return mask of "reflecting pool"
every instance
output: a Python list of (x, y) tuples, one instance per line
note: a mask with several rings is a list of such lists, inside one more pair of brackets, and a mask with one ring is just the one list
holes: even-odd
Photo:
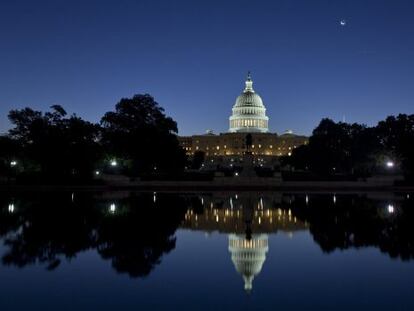
[(103, 193), (77, 192), (43, 193), (0, 194), (0, 310), (316, 310), (348, 310), (352, 309), (401, 310), (414, 310), (414, 195), (405, 193), (335, 193), (217, 192), (212, 193), (110, 192)]

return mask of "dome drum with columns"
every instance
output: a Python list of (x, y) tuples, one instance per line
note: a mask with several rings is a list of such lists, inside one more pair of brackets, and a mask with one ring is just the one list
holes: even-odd
[(230, 126), (229, 128), (229, 132), (247, 132), (252, 133), (256, 132), (260, 133), (264, 133), (268, 132), (268, 121), (269, 119), (266, 115), (266, 109), (260, 96), (253, 90), (253, 82), (251, 78), (250, 71), (245, 84), (245, 88), (242, 94), (238, 96), (232, 110), (232, 114), (229, 119)]

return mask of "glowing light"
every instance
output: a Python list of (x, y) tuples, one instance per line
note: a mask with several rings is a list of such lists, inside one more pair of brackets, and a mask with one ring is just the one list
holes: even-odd
[(14, 204), (9, 204), (8, 207), (8, 211), (11, 213), (13, 213), (15, 209)]
[(114, 167), (118, 165), (117, 161), (115, 160), (111, 160), (110, 165)]
[(345, 25), (346, 27), (347, 21), (343, 19), (340, 21), (340, 25), (344, 27)]
[(157, 200), (156, 193), (155, 191), (153, 194), (153, 200), (155, 204), (156, 202), (156, 198)]
[(116, 210), (116, 206), (113, 202), (112, 205), (111, 203), (109, 209), (110, 213), (114, 214)]
[(10, 166), (14, 167), (15, 166), (17, 165), (17, 161), (14, 160), (10, 162)]
[(393, 205), (389, 204), (387, 208), (389, 213), (391, 214), (395, 212), (395, 209)]
[(307, 205), (308, 205), (309, 202), (309, 198), (307, 194), (305, 197), (306, 206)]
[(336, 204), (336, 196), (334, 193), (333, 198), (333, 203)]
[(395, 163), (391, 161), (387, 161), (386, 164), (387, 168), (393, 168), (395, 164), (393, 164)]
[(98, 175), (96, 176), (100, 175), (100, 171), (96, 170), (98, 171), (95, 171), (95, 175)]
[(235, 175), (236, 177), (240, 175), (239, 174), (238, 172), (235, 172)]

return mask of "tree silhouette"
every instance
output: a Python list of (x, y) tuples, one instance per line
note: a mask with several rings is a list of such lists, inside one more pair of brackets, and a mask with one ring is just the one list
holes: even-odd
[(409, 115), (401, 114), (396, 117), (392, 116), (387, 117), (385, 121), (378, 122), (378, 134), (381, 139), (381, 143), (383, 148), (389, 151), (389, 153), (397, 159), (402, 165), (404, 173), (407, 179), (414, 180), (414, 115)]
[(83, 120), (75, 115), (67, 117), (64, 109), (57, 105), (53, 105), (51, 111), (44, 114), (39, 111), (35, 111), (30, 108), (9, 111), (9, 119), (14, 126), (9, 132), (10, 137), (17, 141), (21, 147), (26, 167), (31, 171), (38, 171), (44, 177), (48, 179), (59, 179), (73, 177), (88, 178), (92, 176), (94, 167), (102, 155), (102, 151), (98, 142), (100, 133), (100, 129), (98, 125)]
[(149, 94), (143, 95), (136, 95), (131, 98), (122, 98), (115, 108), (115, 111), (106, 113), (103, 117), (101, 121), (103, 128), (103, 142), (109, 153), (121, 158), (132, 161), (131, 169), (133, 174), (136, 175), (155, 171), (168, 172), (178, 172), (183, 170), (186, 161), (185, 152), (180, 146), (176, 135), (177, 131), (177, 125), (175, 121), (164, 114), (164, 110), (158, 104)]

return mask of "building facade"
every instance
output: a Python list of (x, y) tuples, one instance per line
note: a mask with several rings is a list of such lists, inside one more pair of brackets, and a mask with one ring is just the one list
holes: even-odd
[(229, 133), (221, 133), (217, 135), (210, 131), (203, 135), (183, 136), (179, 138), (180, 143), (188, 155), (192, 155), (198, 151), (203, 151), (207, 157), (221, 157), (242, 155), (246, 149), (246, 135), (251, 133), (252, 139), (251, 151), (253, 155), (277, 157), (280, 156), (289, 156), (295, 148), (308, 142), (308, 137), (294, 134), (290, 130), (281, 135), (269, 132), (268, 124), (269, 120), (266, 114), (266, 109), (262, 99), (253, 89), (253, 81), (249, 72), (242, 94), (238, 96), (232, 109), (232, 113), (229, 119)]

